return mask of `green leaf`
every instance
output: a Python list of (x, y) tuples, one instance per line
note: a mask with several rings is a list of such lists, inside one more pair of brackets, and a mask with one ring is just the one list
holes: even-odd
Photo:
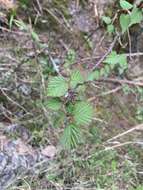
[(74, 70), (71, 75), (70, 82), (70, 84), (71, 88), (75, 88), (77, 85), (78, 84), (85, 82), (84, 81), (84, 79), (80, 71), (78, 70)]
[(68, 149), (75, 148), (79, 143), (81, 138), (80, 133), (80, 131), (78, 127), (74, 124), (71, 124), (67, 126), (64, 130), (64, 132), (61, 138), (61, 143), (64, 147)]
[(74, 119), (77, 125), (87, 125), (92, 121), (93, 113), (93, 108), (88, 102), (80, 101), (82, 102), (77, 102), (74, 106), (74, 112), (73, 110)]
[(110, 17), (104, 16), (103, 15), (102, 19), (104, 22), (104, 23), (108, 25), (109, 23), (110, 25), (112, 21)]
[[(119, 73), (122, 74), (128, 66), (127, 62), (127, 58), (125, 54), (117, 54), (116, 52), (112, 52), (111, 54), (107, 56), (107, 57), (104, 61), (104, 63), (110, 64), (109, 65), (111, 68), (112, 69), (116, 66), (114, 65), (118, 65), (119, 67)], [(105, 72), (106, 75), (106, 71), (109, 73), (109, 68), (106, 68), (106, 70), (104, 68), (104, 71), (102, 71), (102, 76)], [(101, 72), (100, 70), (100, 74), (101, 76)]]
[(122, 66), (126, 65), (127, 67), (127, 56), (124, 54), (119, 54), (117, 58), (118, 62), (120, 65), (121, 66)]
[(122, 33), (126, 32), (128, 30), (130, 23), (130, 15), (122, 14), (120, 16), (120, 24), (122, 31)]
[(135, 190), (143, 190), (143, 185), (139, 185)]
[(114, 51), (112, 51), (106, 58), (104, 61), (104, 63), (107, 63), (111, 65), (115, 65), (117, 61), (117, 53)]
[(29, 4), (29, 0), (20, 0), (20, 4), (28, 6)]
[(53, 97), (60, 97), (64, 95), (65, 95), (68, 90), (68, 85), (67, 81), (62, 77), (60, 76), (58, 77), (51, 77), (49, 80), (48, 84), (47, 95)]
[(128, 10), (134, 7), (133, 6), (133, 5), (127, 1), (125, 0), (120, 0), (120, 5), (123, 9), (127, 9)]
[(31, 31), (31, 35), (33, 40), (37, 42), (39, 41), (39, 37), (37, 33), (33, 31)]
[(134, 7), (131, 13), (130, 17), (131, 19), (130, 26), (134, 24), (140, 23), (143, 19), (142, 11), (138, 8), (136, 7)]
[(112, 34), (115, 30), (115, 28), (113, 24), (110, 24), (107, 26), (107, 30), (109, 34)]
[(50, 109), (56, 111), (60, 109), (62, 105), (62, 101), (61, 103), (60, 99), (56, 98), (51, 98), (53, 99), (49, 99), (49, 100), (45, 102), (45, 106)]
[(119, 54), (117, 58), (118, 59), (119, 67), (120, 65), (119, 70), (119, 74), (121, 74), (128, 68), (127, 59), (126, 55), (124, 54)]
[(100, 77), (100, 71), (98, 70), (96, 70), (88, 74), (87, 79), (87, 81), (91, 81), (98, 80)]
[(73, 113), (74, 105), (72, 103), (68, 103), (70, 104), (66, 105), (66, 112), (69, 112), (67, 113), (71, 114)]

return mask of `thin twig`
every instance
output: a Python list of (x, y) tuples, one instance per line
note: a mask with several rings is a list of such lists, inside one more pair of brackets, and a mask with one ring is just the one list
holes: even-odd
[(127, 57), (134, 57), (139, 56), (143, 56), (143, 52), (135, 52), (137, 53), (133, 53), (129, 54), (131, 53), (125, 54)]
[(95, 121), (99, 121), (99, 122), (107, 124), (107, 122), (99, 118), (94, 117), (93, 120)]
[(143, 143), (143, 142), (135, 141), (127, 141), (129, 142), (120, 143), (116, 145), (108, 147), (106, 147), (103, 151), (113, 150), (113, 149), (121, 147), (126, 145), (133, 144), (137, 144), (142, 145)]
[(130, 85), (143, 87), (143, 82), (131, 81), (132, 80), (120, 79), (112, 78), (109, 78), (105, 79), (100, 79), (96, 81), (101, 82), (106, 82), (113, 83), (126, 84)]
[(0, 26), (0, 29), (6, 32), (14, 34), (19, 35), (29, 36), (29, 34), (24, 32), (18, 31), (20, 30), (17, 31), (11, 30), (7, 28)]
[[(93, 54), (95, 54), (97, 50), (97, 48), (98, 50), (101, 45), (106, 36), (106, 33), (105, 33), (100, 40), (93, 51)], [(96, 58), (94, 57), (93, 56), (92, 59)], [(90, 59), (92, 58), (91, 57), (89, 58)], [(97, 58), (97, 55), (96, 57)], [(99, 58), (99, 57), (98, 56), (98, 58)]]
[(58, 74), (58, 75), (62, 75), (61, 74), (59, 70), (59, 67), (57, 66), (55, 62), (48, 49), (47, 48), (47, 52), (50, 60), (52, 64), (54, 69)]
[(136, 130), (143, 130), (143, 124), (140, 124), (128, 130), (113, 137), (107, 140), (107, 142), (113, 141), (114, 140), (125, 135), (127, 135), (127, 134), (132, 132)]
[[(105, 147), (105, 148), (94, 153), (89, 155), (90, 156), (86, 157), (86, 161), (87, 160), (91, 158), (96, 155), (98, 155), (107, 151), (114, 150), (116, 148), (120, 148), (120, 147), (128, 145), (133, 144), (143, 145), (143, 142), (137, 141), (130, 141), (122, 143), (121, 143), (111, 146)], [(85, 158), (82, 159), (85, 160)]]
[(109, 91), (105, 92), (100, 95), (96, 95), (99, 96), (104, 96), (109, 95), (115, 93), (123, 88), (121, 87), (123, 86), (118, 86), (118, 87)]
[[(143, 56), (143, 52), (136, 52), (134, 53), (125, 53), (125, 56), (130, 57), (136, 57)], [(87, 57), (80, 60), (82, 62), (87, 61), (91, 59), (91, 57)], [(100, 56), (93, 56), (92, 59), (99, 59), (102, 57)]]
[(39, 1), (40, 0), (36, 0), (40, 13), (42, 14), (42, 11), (43, 13), (42, 7)]
[(15, 101), (6, 94), (3, 89), (0, 89), (0, 90), (5, 97), (11, 102), (16, 105), (27, 113), (29, 112), (22, 106)]
[(113, 93), (115, 93), (123, 88), (121, 87), (123, 86), (118, 86), (118, 87), (109, 91), (103, 93), (95, 96), (88, 99), (89, 102), (91, 102), (97, 99), (97, 97), (109, 95)]
[(119, 36), (120, 35), (116, 35), (108, 50), (101, 58), (92, 69), (93, 70), (95, 70), (104, 60), (111, 52), (112, 51), (115, 44), (116, 43)]

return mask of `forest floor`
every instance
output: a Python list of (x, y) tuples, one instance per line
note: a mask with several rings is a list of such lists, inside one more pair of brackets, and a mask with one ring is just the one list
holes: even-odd
[[(142, 54), (140, 57), (138, 52), (142, 51), (143, 38), (142, 33), (137, 34), (141, 26), (137, 26), (130, 34), (131, 41), (123, 39), (126, 47), (121, 49), (119, 46), (119, 41), (114, 42), (114, 36), (107, 34), (106, 28), (103, 23), (101, 25), (101, 17), (105, 14), (111, 14), (112, 10), (116, 7), (112, 0), (99, 2), (89, 1), (44, 1), (39, 4), (21, 5), (16, 16), (17, 22), (13, 22), (12, 26), (3, 24), (0, 32), (0, 103), (0, 135), (12, 140), (13, 141), (20, 139), (35, 150), (39, 150), (47, 146), (54, 147), (57, 153), (51, 151), (45, 154), (53, 154), (52, 158), (48, 166), (43, 169), (32, 174), (26, 174), (23, 176), (17, 176), (16, 180), (7, 185), (8, 190), (97, 190), (143, 190), (143, 73)], [(74, 69), (78, 69), (85, 75), (95, 67), (102, 69), (104, 57), (106, 54), (111, 52), (110, 49), (119, 52), (124, 52), (128, 57), (128, 69), (125, 74), (119, 75), (117, 71), (111, 72), (109, 76), (96, 81), (92, 83), (86, 89), (86, 96), (88, 101), (92, 103), (94, 109), (95, 115), (91, 124), (82, 128), (83, 136), (82, 142), (76, 149), (70, 150), (64, 150), (60, 142), (60, 137), (63, 130), (59, 125), (61, 118), (58, 118), (57, 121), (51, 122), (51, 116), (52, 112), (42, 103), (46, 98), (47, 78), (53, 72), (53, 68), (62, 71), (64, 62), (70, 52), (75, 59)], [(14, 125), (18, 126), (18, 130), (12, 131)], [(3, 143), (0, 137), (1, 148)], [(131, 43), (131, 47), (126, 44)]]

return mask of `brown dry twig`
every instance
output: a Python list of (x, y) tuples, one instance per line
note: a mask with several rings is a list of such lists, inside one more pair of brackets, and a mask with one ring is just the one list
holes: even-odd
[(100, 94), (95, 96), (88, 99), (89, 102), (91, 102), (95, 100), (96, 100), (97, 97), (109, 95), (117, 92), (122, 89), (122, 86), (119, 86), (115, 88), (106, 92)]
[(114, 140), (125, 135), (127, 135), (127, 134), (132, 132), (136, 130), (143, 130), (143, 123), (141, 124), (140, 124), (128, 130), (113, 137), (107, 140), (107, 142), (113, 141)]
[(122, 84), (120, 85), (126, 84), (130, 85), (143, 87), (143, 82), (134, 81), (123, 79), (109, 78), (105, 79), (99, 79), (98, 82), (104, 82), (111, 83), (115, 83)]
[[(136, 52), (134, 53), (126, 53), (124, 54), (128, 57), (138, 57), (143, 56), (143, 52)], [(80, 59), (81, 62), (87, 61), (91, 59), (91, 57), (88, 57)], [(97, 59), (101, 59), (101, 56), (93, 56), (92, 59), (93, 60)]]
[(10, 97), (8, 96), (6, 92), (2, 89), (0, 89), (0, 90), (2, 93), (7, 99), (8, 100), (13, 104), (17, 106), (21, 109), (25, 111), (27, 113), (29, 112), (21, 105), (14, 100)]
[(115, 37), (108, 50), (101, 58), (95, 65), (92, 69), (93, 70), (95, 70), (104, 60), (111, 52), (113, 49), (115, 45), (115, 44), (117, 41), (119, 37), (118, 33)]
[(117, 144), (112, 146), (106, 147), (105, 147), (104, 151), (107, 151), (112, 150), (116, 148), (120, 148), (120, 147), (128, 145), (133, 144), (143, 145), (143, 142), (137, 141), (127, 141), (129, 142), (119, 143)]

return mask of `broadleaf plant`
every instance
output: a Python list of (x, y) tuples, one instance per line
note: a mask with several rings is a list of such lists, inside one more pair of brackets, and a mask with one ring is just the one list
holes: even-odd
[(115, 27), (114, 21), (117, 20), (114, 18), (119, 18), (119, 22), (122, 34), (123, 34), (129, 30), (129, 28), (136, 24), (140, 24), (143, 19), (143, 13), (141, 8), (136, 5), (137, 3), (132, 4), (126, 0), (120, 0), (119, 3), (121, 10), (118, 10), (117, 13), (113, 19), (111, 17), (107, 16), (103, 16), (102, 18), (103, 22), (107, 25), (107, 32), (110, 34), (114, 33), (119, 30), (117, 29), (119, 28)]
[(76, 147), (80, 142), (81, 137), (80, 133), (80, 129), (74, 124), (69, 124), (64, 130), (63, 134), (61, 138), (61, 143), (65, 148), (70, 149)]
[(120, 5), (123, 9), (127, 9), (128, 10), (132, 8), (134, 6), (132, 4), (125, 0), (120, 0)]
[(131, 27), (134, 23), (135, 24), (141, 23), (141, 22), (143, 19), (142, 10), (136, 7), (134, 7), (130, 15), (131, 20), (130, 25)]
[[(94, 109), (91, 104), (91, 103), (87, 101), (86, 96), (87, 85), (90, 85), (94, 80), (98, 80), (103, 77), (105, 78), (109, 76), (113, 70), (117, 70), (119, 75), (123, 75), (128, 67), (126, 54), (121, 53), (117, 53), (113, 48), (112, 52), (107, 55), (105, 59), (101, 63), (97, 69), (86, 72), (83, 77), (82, 71), (73, 69), (74, 65), (72, 65), (76, 63), (76, 53), (74, 49), (69, 49), (61, 69), (57, 74), (51, 68), (49, 73), (44, 72), (45, 78), (48, 79), (47, 84), (47, 90), (45, 99), (39, 104), (50, 111), (48, 112), (44, 112), (50, 114), (46, 117), (48, 117), (50, 125), (52, 124), (55, 128), (61, 126), (64, 130), (61, 140), (62, 144), (67, 148), (73, 148), (77, 146), (81, 138), (80, 134), (83, 126), (87, 126), (91, 123), (94, 116)], [(123, 10), (117, 12), (117, 17), (113, 19), (107, 16), (102, 18), (104, 23), (107, 24), (108, 33), (112, 33), (117, 34), (115, 32), (122, 36), (132, 25), (142, 22), (143, 17), (141, 9), (136, 6), (129, 3), (125, 0), (120, 0), (120, 5)], [(22, 30), (29, 32), (34, 42), (38, 42), (39, 47), (43, 47), (41, 43), (37, 34), (35, 31), (30, 29), (28, 25), (21, 21), (14, 20), (16, 25)], [(114, 23), (114, 21), (119, 19), (122, 33), (118, 29)], [(47, 65), (47, 59), (45, 63), (40, 65)]]
[(91, 104), (85, 100), (80, 100), (81, 98), (81, 92), (78, 88), (84, 86), (85, 79), (80, 71), (81, 70), (71, 70), (70, 74), (65, 78), (61, 76), (50, 76), (49, 79), (48, 83), (47, 92), (48, 99), (45, 103), (46, 108), (60, 114), (62, 110), (65, 115), (62, 119), (64, 120), (58, 124), (63, 123), (64, 129), (64, 130), (63, 134), (61, 138), (61, 142), (64, 146), (66, 148), (73, 148), (77, 146), (77, 145), (80, 141), (80, 135), (81, 130), (80, 126), (86, 126), (90, 124), (92, 120), (94, 111)]
[(59, 97), (63, 96), (67, 93), (68, 89), (68, 83), (65, 78), (62, 77), (62, 76), (59, 76), (55, 77), (50, 77), (49, 80), (47, 92), (47, 95), (53, 97)]
[(112, 51), (106, 58), (104, 61), (104, 63), (108, 64), (112, 70), (116, 67), (118, 69), (119, 73), (120, 74), (124, 73), (124, 72), (128, 67), (127, 58), (125, 54), (117, 54), (116, 51)]
[[(107, 78), (113, 72), (120, 76), (124, 76), (124, 74), (128, 68), (127, 57), (124, 53), (117, 52), (113, 49), (105, 58), (102, 62), (99, 68), (86, 72), (83, 77), (83, 73), (79, 70), (75, 70), (74, 65), (72, 65), (76, 63), (76, 53), (74, 49), (69, 49), (66, 56), (63, 66), (63, 77), (62, 73), (58, 73), (58, 76), (49, 76), (47, 88), (47, 94), (46, 109), (53, 110), (54, 114), (53, 115), (56, 126), (62, 126), (64, 130), (61, 138), (61, 142), (65, 148), (69, 148), (68, 149), (76, 147), (80, 142), (81, 137), (80, 135), (83, 126), (87, 126), (91, 123), (94, 116), (94, 110), (90, 102), (86, 101), (86, 93), (85, 93), (87, 85), (91, 83), (96, 80), (100, 80), (100, 78)], [(107, 31), (110, 35), (118, 33), (122, 36), (127, 33), (132, 25), (140, 23), (143, 19), (142, 10), (137, 6), (132, 4), (125, 0), (120, 0), (119, 2), (121, 10), (117, 11), (117, 15), (112, 19), (112, 17), (104, 16), (102, 18), (103, 22), (107, 25)], [(115, 21), (119, 20), (119, 24), (120, 28), (116, 27)], [(82, 89), (83, 87), (84, 91)]]
[(123, 12), (120, 16), (120, 24), (122, 31), (122, 33), (126, 32), (132, 25), (136, 24), (141, 23), (141, 22), (143, 19), (143, 17), (142, 10), (135, 5), (130, 4), (129, 2), (124, 0), (120, 0), (120, 6), (124, 9), (128, 10), (128, 11), (125, 15)]
[(130, 25), (130, 19), (131, 21), (130, 15), (126, 14), (128, 15), (124, 14), (121, 14), (120, 17), (120, 24), (122, 31), (122, 33), (126, 32), (128, 29)]
[(77, 102), (74, 106), (73, 115), (74, 115), (74, 119), (77, 125), (89, 125), (92, 120), (93, 114), (93, 109), (92, 107), (88, 102), (80, 101), (81, 102)]
[(103, 22), (107, 25), (107, 30), (109, 34), (112, 34), (114, 32), (115, 28), (113, 24), (112, 23), (112, 19), (110, 17), (104, 16), (102, 18)]
[(71, 88), (74, 88), (79, 84), (84, 82), (84, 79), (80, 71), (78, 70), (73, 70), (71, 74), (70, 80), (70, 84)]
[(47, 107), (47, 108), (55, 111), (59, 110), (62, 106), (62, 103), (59, 98), (50, 98), (49, 100), (45, 101), (45, 107)]
[(107, 24), (107, 25), (110, 24), (111, 24), (112, 20), (110, 17), (104, 16), (102, 18), (103, 22)]

